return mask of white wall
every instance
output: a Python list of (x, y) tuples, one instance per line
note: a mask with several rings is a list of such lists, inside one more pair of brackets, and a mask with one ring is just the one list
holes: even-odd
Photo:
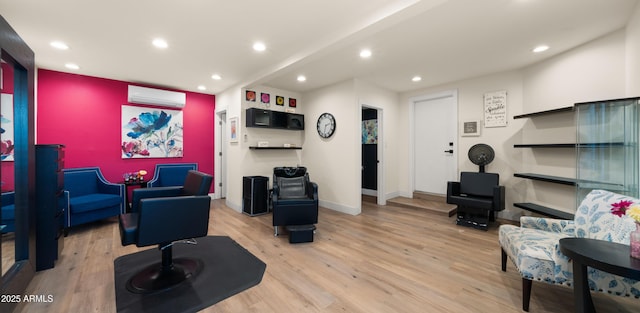
[[(239, 212), (241, 211), (242, 183), (242, 163), (235, 160), (240, 160), (241, 150), (239, 144), (231, 144), (226, 140), (215, 146), (216, 169), (220, 163), (219, 151), (225, 151), (227, 170), (225, 171), (226, 177), (226, 205)], [(225, 127), (229, 127), (228, 119), (240, 116), (241, 102), (241, 87), (234, 87), (216, 96), (216, 113), (224, 112), (226, 112), (227, 123)], [(216, 114), (216, 124), (221, 116)], [(219, 145), (226, 145), (221, 149)], [(221, 170), (215, 175), (220, 175)], [(226, 133), (229, 134), (228, 128)]]
[[(381, 161), (383, 186), (380, 191), (383, 193), (382, 199), (378, 199), (378, 203), (384, 203), (389, 199), (396, 197), (400, 195), (398, 187), (399, 178), (398, 173), (398, 165), (401, 161), (398, 157), (398, 150), (400, 146), (400, 142), (404, 135), (400, 130), (399, 99), (399, 94), (371, 84), (361, 80), (356, 80), (355, 83), (357, 102), (362, 106), (381, 110), (382, 116), (379, 116), (379, 139), (382, 144), (382, 155), (377, 158)], [(358, 165), (361, 165), (361, 154), (362, 150), (360, 148), (359, 160)], [(361, 142), (359, 138), (359, 146), (361, 146)]]
[[(302, 158), (309, 171), (311, 180), (318, 184), (320, 205), (332, 209), (354, 215), (361, 213), (361, 173), (360, 162), (361, 148), (360, 144), (361, 134), (360, 108), (356, 95), (355, 80), (349, 80), (309, 92), (304, 94), (305, 104), (305, 120), (309, 121), (305, 131), (305, 145), (302, 151)], [(333, 114), (336, 120), (336, 130), (332, 137), (325, 139), (321, 138), (315, 130), (315, 122), (321, 114), (326, 112)]]
[[(571, 106), (575, 103), (609, 99), (624, 98), (626, 94), (625, 89), (625, 30), (619, 30), (549, 59), (523, 69), (524, 113), (533, 112)], [(577, 139), (573, 112), (563, 114), (526, 119), (522, 130), (524, 143), (573, 143)], [(520, 171), (574, 178), (576, 174), (576, 162), (574, 149), (523, 149)], [(536, 203), (568, 212), (574, 212), (577, 200), (574, 187), (520, 179), (513, 188), (523, 201)]]
[[(491, 145), (496, 150), (496, 159), (486, 170), (499, 173), (507, 192), (507, 209), (500, 217), (515, 219), (523, 212), (512, 207), (513, 202), (535, 202), (570, 211), (575, 207), (574, 193), (570, 188), (513, 177), (514, 172), (530, 171), (563, 176), (575, 175), (575, 163), (572, 152), (561, 151), (551, 152), (512, 148), (515, 143), (572, 142), (576, 139), (572, 114), (561, 115), (540, 121), (529, 119), (512, 119), (516, 115), (568, 106), (576, 102), (618, 98), (629, 96), (640, 96), (640, 5), (626, 28), (525, 68), (451, 83), (435, 87), (397, 94), (356, 79), (342, 82), (306, 93), (298, 98), (305, 118), (305, 130), (300, 139), (303, 144), (302, 151), (259, 152), (250, 151), (244, 141), (229, 147), (229, 177), (227, 204), (239, 211), (241, 206), (241, 180), (243, 175), (259, 175), (270, 176), (273, 165), (295, 165), (299, 162), (308, 167), (312, 180), (318, 183), (321, 206), (350, 214), (358, 214), (361, 210), (361, 169), (360, 128), (361, 106), (368, 105), (383, 109), (384, 181), (385, 199), (402, 194), (411, 194), (409, 176), (409, 103), (410, 98), (454, 89), (458, 91), (459, 121), (483, 118), (483, 93), (501, 90), (508, 91), (508, 127), (483, 128), (481, 137), (459, 137), (458, 171), (473, 171), (478, 169), (467, 159), (466, 152), (473, 144), (481, 142)], [(244, 90), (237, 90), (217, 96), (217, 107), (229, 102), (227, 117), (244, 115)], [(333, 113), (337, 121), (336, 133), (330, 139), (321, 139), (315, 130), (315, 123), (319, 115), (325, 112)], [(254, 142), (259, 135), (243, 127), (240, 134), (249, 134), (247, 141)], [(279, 135), (262, 133), (270, 138)]]
[(637, 4), (633, 14), (626, 28), (626, 67), (627, 71), (626, 76), (626, 95), (629, 97), (636, 97), (640, 96), (640, 4)]
[[(288, 106), (288, 98), (295, 98), (297, 102), (296, 113), (303, 113), (304, 102), (300, 94), (263, 86), (254, 86), (249, 89), (257, 92), (258, 99), (254, 102), (245, 101), (245, 92), (247, 88), (235, 88), (222, 94), (218, 98), (227, 111), (227, 127), (229, 127), (229, 118), (238, 117), (239, 125), (239, 142), (227, 144), (227, 169), (227, 193), (226, 204), (240, 213), (242, 209), (242, 177), (247, 176), (267, 176), (271, 182), (274, 166), (295, 166), (301, 164), (301, 155), (300, 150), (250, 150), (249, 146), (256, 146), (258, 141), (264, 140), (269, 141), (271, 146), (281, 145), (285, 143), (293, 143), (304, 148), (304, 131), (296, 131), (273, 129), (247, 128), (245, 110), (249, 107), (259, 107), (271, 110), (284, 111)], [(268, 105), (260, 103), (260, 92), (270, 93), (272, 102)], [(285, 106), (275, 106), (276, 95), (285, 97)], [(315, 129), (315, 123), (310, 124), (306, 115), (305, 117), (305, 129)]]
[[(458, 120), (483, 120), (483, 97), (485, 93), (502, 90), (507, 90), (507, 107), (508, 123), (506, 127), (490, 128), (482, 128), (480, 137), (458, 137), (458, 171), (478, 171), (478, 167), (469, 161), (467, 154), (468, 149), (473, 145), (479, 143), (485, 143), (493, 147), (496, 154), (493, 162), (485, 168), (489, 172), (494, 172), (500, 174), (500, 183), (506, 187), (506, 198), (507, 208), (511, 207), (515, 194), (511, 189), (515, 179), (512, 174), (518, 169), (521, 152), (513, 149), (513, 144), (520, 143), (522, 120), (513, 120), (512, 116), (522, 113), (522, 74), (518, 71), (510, 71), (452, 83), (436, 87), (418, 90), (401, 94), (400, 111), (401, 120), (399, 124), (401, 128), (400, 132), (406, 134), (410, 132), (409, 125), (410, 117), (409, 112), (410, 98), (452, 90), (458, 90)], [(399, 179), (399, 188), (401, 192), (411, 194), (411, 172), (409, 142), (405, 140), (399, 144), (398, 152), (401, 163), (398, 169)]]
[(531, 66), (524, 69), (524, 104), (525, 112), (538, 111), (573, 105), (575, 103), (625, 97), (625, 33), (623, 29), (610, 34)]

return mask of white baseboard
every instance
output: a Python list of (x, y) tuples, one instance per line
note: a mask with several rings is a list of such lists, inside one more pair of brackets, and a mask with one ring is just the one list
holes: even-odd
[(336, 211), (347, 214), (354, 215), (358, 215), (361, 213), (361, 209), (359, 208), (350, 207), (326, 201), (320, 200), (319, 201), (319, 206), (320, 206)]
[(239, 213), (243, 212), (242, 211), (242, 205), (231, 202), (229, 198), (228, 197), (225, 201), (225, 205), (231, 208), (235, 211)]
[(371, 196), (376, 196), (376, 198), (378, 194), (378, 190), (364, 189), (365, 188), (361, 189), (361, 194)]

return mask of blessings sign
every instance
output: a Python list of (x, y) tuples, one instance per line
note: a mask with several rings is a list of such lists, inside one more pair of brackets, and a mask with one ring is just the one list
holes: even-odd
[(507, 91), (498, 91), (496, 92), (488, 93), (484, 94), (484, 127), (503, 127), (507, 126)]

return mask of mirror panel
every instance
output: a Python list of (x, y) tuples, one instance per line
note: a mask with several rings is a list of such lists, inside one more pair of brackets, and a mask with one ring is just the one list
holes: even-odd
[(14, 167), (14, 141), (13, 104), (13, 67), (0, 58), (1, 71), (0, 80), (0, 125), (1, 131), (0, 135), (1, 169), (0, 173), (2, 197), (2, 210), (0, 213), (1, 242), (2, 275), (4, 275), (15, 262), (15, 221), (14, 202), (13, 204), (15, 186)]

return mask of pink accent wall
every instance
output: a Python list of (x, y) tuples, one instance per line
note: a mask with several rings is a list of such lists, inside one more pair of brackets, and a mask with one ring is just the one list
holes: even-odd
[(214, 167), (214, 130), (215, 96), (185, 91), (186, 95), (186, 105), (183, 109), (184, 129), (183, 158), (121, 159), (121, 106), (127, 102), (128, 82), (100, 78), (39, 69), (38, 73), (36, 121), (37, 144), (65, 144), (65, 168), (99, 166), (107, 180), (114, 182), (121, 182), (123, 173), (145, 169), (149, 174), (144, 178), (149, 181), (153, 176), (156, 163), (197, 163), (200, 171), (213, 175)]

